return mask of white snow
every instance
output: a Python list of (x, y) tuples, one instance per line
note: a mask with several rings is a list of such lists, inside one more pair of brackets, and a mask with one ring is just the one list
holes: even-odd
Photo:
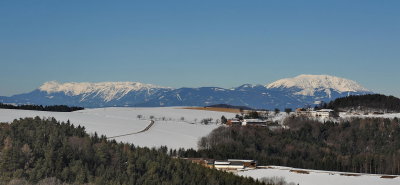
[[(214, 129), (219, 126), (215, 124), (205, 125), (200, 124), (201, 119), (208, 118), (219, 119), (223, 115), (228, 118), (236, 116), (236, 114), (220, 112), (183, 109), (179, 107), (151, 108), (107, 108), (87, 109), (80, 111), (63, 113), (59, 112), (52, 112), (21, 110), (0, 109), (0, 122), (11, 122), (12, 120), (27, 117), (55, 117), (57, 120), (64, 121), (70, 120), (72, 124), (84, 126), (89, 133), (105, 134), (109, 137), (119, 135), (140, 131), (148, 125), (150, 116), (154, 116), (156, 124), (147, 131), (143, 133), (115, 138), (118, 141), (132, 143), (139, 146), (152, 147), (157, 147), (165, 145), (169, 148), (177, 149), (181, 147), (186, 148), (197, 148), (197, 142), (199, 138), (207, 135)], [(302, 174), (291, 172), (289, 170), (305, 170), (287, 167), (273, 166), (268, 169), (259, 169), (237, 172), (238, 175), (249, 176), (254, 178), (271, 177), (284, 177), (287, 182), (291, 182), (308, 185), (356, 185), (360, 184), (365, 185), (396, 185), (400, 184), (400, 177), (389, 179), (380, 178), (382, 175), (362, 174), (358, 174), (361, 176), (344, 176), (342, 172), (333, 172), (314, 170), (306, 170), (310, 174)], [(286, 113), (280, 112), (274, 119), (278, 121), (288, 117)], [(144, 118), (138, 120), (137, 115), (142, 115)], [(400, 113), (391, 115), (391, 117), (400, 116)], [(389, 117), (386, 115), (373, 115), (376, 116), (384, 116)], [(180, 118), (184, 117), (183, 122)], [(198, 123), (192, 124), (194, 122)]]
[[(75, 112), (50, 112), (38, 111), (20, 110), (0, 109), (0, 122), (11, 122), (12, 120), (27, 117), (54, 117), (60, 121), (69, 121), (75, 125), (83, 125), (90, 134), (96, 132), (100, 135), (104, 134), (109, 137), (136, 132), (145, 128), (149, 123), (149, 117), (154, 116), (156, 124), (147, 131), (143, 133), (115, 138), (117, 141), (128, 142), (139, 146), (156, 147), (165, 145), (169, 148), (197, 148), (197, 141), (202, 137), (208, 135), (211, 131), (219, 126), (215, 124), (204, 125), (199, 122), (206, 118), (220, 119), (223, 114), (227, 118), (236, 116), (230, 113), (184, 109), (176, 107), (156, 108), (122, 108), (109, 108), (87, 109)], [(136, 117), (141, 114), (144, 118), (140, 119)], [(183, 116), (184, 120), (180, 120)]]
[(340, 114), (340, 118), (346, 119), (349, 118), (387, 118), (391, 119), (396, 118), (400, 118), (400, 113), (393, 113), (377, 114), (361, 115), (355, 115), (350, 113), (342, 112)]
[(292, 78), (287, 78), (276, 81), (270, 84), (266, 85), (267, 88), (288, 88), (295, 87), (301, 89), (300, 91), (295, 94), (310, 96), (313, 96), (316, 91), (324, 90), (330, 97), (331, 92), (330, 88), (340, 93), (347, 92), (370, 91), (354, 81), (338, 77), (326, 75), (303, 75), (305, 74)]
[[(296, 184), (303, 185), (400, 185), (400, 176), (392, 179), (385, 178), (381, 178), (382, 175), (368, 174), (357, 174), (358, 176), (346, 176), (340, 174), (346, 174), (343, 172), (339, 172), (325, 171), (315, 170), (299, 169), (287, 167), (277, 166), (271, 166), (267, 169), (258, 169), (238, 172), (238, 175), (244, 176), (248, 176), (259, 179), (265, 177), (269, 178), (274, 177), (283, 177), (288, 183), (292, 182)], [(300, 170), (309, 172), (309, 174), (302, 174), (289, 171), (291, 170)], [(355, 174), (357, 173), (346, 173), (349, 174)]]
[(102, 98), (107, 102), (112, 100), (121, 98), (127, 94), (132, 91), (148, 90), (155, 88), (168, 88), (166, 87), (162, 87), (150, 84), (145, 84), (137, 82), (108, 82), (92, 83), (86, 82), (78, 83), (74, 82), (64, 83), (59, 83), (55, 81), (51, 81), (45, 83), (39, 87), (39, 90), (49, 93), (62, 92), (68, 95), (74, 96), (79, 95), (83, 95), (83, 100), (87, 96), (93, 94)]

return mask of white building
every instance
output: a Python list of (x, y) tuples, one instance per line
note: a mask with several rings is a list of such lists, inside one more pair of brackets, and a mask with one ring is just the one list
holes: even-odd
[(266, 125), (266, 121), (265, 121), (258, 119), (244, 119), (242, 122), (242, 126), (264, 126)]
[(309, 109), (305, 110), (297, 109), (296, 112), (297, 116), (302, 116), (313, 117), (326, 119), (334, 116), (334, 110), (330, 109), (323, 109), (317, 110)]
[(214, 166), (216, 169), (227, 170), (235, 170), (244, 169), (245, 167), (243, 163), (244, 162), (239, 162), (235, 161), (231, 162), (232, 161), (216, 161), (214, 162)]
[(257, 161), (253, 160), (234, 159), (229, 159), (227, 160), (219, 160), (214, 161), (214, 166), (216, 169), (225, 170), (238, 170), (248, 168), (256, 168), (257, 166)]
[(333, 117), (333, 115), (334, 111), (331, 109), (323, 109), (315, 111), (316, 113), (315, 112), (315, 117), (316, 117), (325, 118), (323, 119)]

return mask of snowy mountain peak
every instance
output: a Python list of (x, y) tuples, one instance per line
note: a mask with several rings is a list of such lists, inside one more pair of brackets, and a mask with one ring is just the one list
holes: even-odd
[(230, 90), (245, 91), (250, 91), (256, 88), (264, 88), (262, 89), (266, 88), (262, 85), (245, 84), (244, 84), (238, 87), (234, 88), (233, 88)]
[(354, 81), (343, 78), (333, 76), (325, 75), (307, 75), (303, 74), (293, 78), (287, 78), (276, 81), (266, 86), (268, 89), (275, 88), (297, 88), (301, 90), (295, 93), (299, 95), (313, 96), (316, 91), (325, 91), (329, 96), (331, 93), (331, 89), (341, 93), (346, 92), (369, 92), (369, 90), (361, 86), (361, 85)]
[(249, 84), (244, 84), (240, 86), (235, 88), (236, 89), (241, 89), (252, 88), (256, 86), (257, 85)]
[(39, 87), (39, 90), (49, 93), (57, 93), (62, 92), (68, 95), (73, 96), (82, 95), (95, 94), (103, 98), (106, 102), (123, 97), (130, 92), (133, 91), (149, 90), (157, 88), (158, 89), (169, 89), (167, 88), (154, 85), (150, 84), (145, 84), (137, 82), (107, 82), (91, 83), (87, 82), (75, 83), (77, 82), (60, 83), (55, 81), (51, 81), (45, 83)]

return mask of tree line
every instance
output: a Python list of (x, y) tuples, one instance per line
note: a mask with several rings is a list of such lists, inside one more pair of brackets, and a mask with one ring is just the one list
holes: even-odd
[(324, 104), (320, 107), (324, 108), (328, 108), (337, 110), (342, 111), (354, 110), (367, 111), (372, 112), (370, 111), (387, 112), (400, 112), (400, 99), (396, 97), (392, 96), (388, 96), (380, 94), (368, 94), (366, 95), (353, 95), (336, 99), (327, 104)]
[(171, 158), (166, 147), (155, 149), (137, 147), (131, 144), (118, 143), (114, 140), (107, 140), (105, 136), (99, 136), (95, 133), (91, 135), (87, 134), (84, 127), (76, 127), (69, 122), (59, 122), (53, 118), (43, 119), (38, 117), (15, 120), (11, 123), (0, 123), (0, 184), (15, 183), (20, 184), (24, 182), (44, 184), (61, 184), (61, 182), (72, 184), (131, 184), (203, 184), (265, 184), (249, 178), (240, 177), (233, 174), (203, 167), (185, 160)]
[(259, 127), (242, 127), (238, 126), (226, 127), (220, 127), (216, 129), (206, 137), (201, 138), (198, 144), (200, 150), (185, 150), (173, 151), (171, 153), (185, 157), (201, 157), (219, 159), (227, 159), (231, 158), (250, 159), (258, 160), (260, 165), (277, 165), (311, 169), (365, 173), (390, 174), (400, 174), (400, 123), (399, 119), (370, 118), (363, 119), (357, 118), (339, 123), (330, 121), (323, 123), (303, 117), (291, 117), (284, 123), (291, 128), (272, 131), (267, 128)]
[(0, 108), (7, 109), (13, 109), (30, 110), (43, 111), (62, 112), (71, 112), (81, 110), (85, 109), (82, 107), (78, 107), (74, 106), (70, 107), (65, 105), (53, 105), (49, 106), (37, 105), (16, 105), (6, 104), (0, 103)]

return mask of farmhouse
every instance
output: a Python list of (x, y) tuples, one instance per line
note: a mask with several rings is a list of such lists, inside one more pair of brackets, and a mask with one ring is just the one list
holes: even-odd
[(233, 159), (230, 159), (226, 160), (217, 160), (214, 162), (214, 166), (216, 169), (223, 170), (239, 170), (247, 168), (256, 168), (257, 166), (257, 162), (253, 160), (249, 160)]
[(244, 119), (242, 122), (242, 126), (266, 126), (267, 122), (259, 119)]
[(257, 166), (257, 161), (253, 160), (236, 159), (228, 159), (228, 161), (233, 162), (242, 162), (245, 168), (256, 168)]
[(236, 170), (249, 169), (253, 169), (257, 168), (257, 161), (253, 160), (235, 159), (222, 160), (218, 160), (203, 158), (181, 158), (192, 162), (209, 168), (214, 168), (220, 170)]
[(226, 124), (230, 126), (237, 125), (242, 125), (242, 123), (239, 119), (235, 118), (234, 119), (230, 119), (226, 121), (228, 122)]

